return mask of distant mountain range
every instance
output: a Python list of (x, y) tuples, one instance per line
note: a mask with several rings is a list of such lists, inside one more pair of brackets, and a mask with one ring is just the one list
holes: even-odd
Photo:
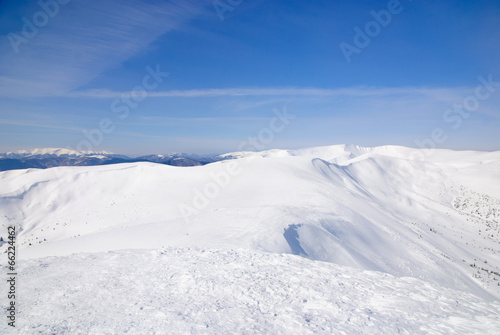
[(38, 168), (42, 169), (60, 166), (89, 166), (136, 162), (152, 162), (176, 166), (198, 166), (213, 162), (230, 158), (216, 155), (200, 155), (180, 153), (174, 153), (163, 155), (149, 155), (134, 157), (102, 151), (88, 152), (82, 152), (73, 150), (56, 148), (45, 148), (43, 149), (24, 150), (14, 152), (0, 153), (0, 171), (4, 171), (16, 169)]

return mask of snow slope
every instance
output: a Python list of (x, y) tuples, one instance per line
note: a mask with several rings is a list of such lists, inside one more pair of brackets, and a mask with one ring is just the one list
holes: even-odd
[[(364, 271), (285, 254), (277, 255), (245, 250), (215, 250), (166, 248), (155, 251), (127, 251), (93, 254), (80, 254), (69, 257), (54, 257), (23, 262), (20, 270), (22, 274), (19, 296), (18, 334), (282, 334), (494, 334), (500, 327), (500, 303), (486, 302), (474, 295), (432, 285), (414, 278), (399, 278), (378, 272)], [(3, 321), (0, 326), (1, 333), (8, 332)]]
[[(489, 302), (500, 298), (499, 218), (500, 214), (500, 152), (461, 152), (446, 150), (427, 151), (394, 146), (371, 148), (344, 145), (298, 150), (273, 150), (257, 153), (231, 153), (224, 157), (233, 159), (195, 167), (177, 167), (148, 163), (135, 163), (88, 167), (62, 167), (43, 170), (14, 170), (0, 173), (0, 218), (2, 226), (16, 225), (20, 231), (17, 237), (21, 260), (52, 256), (64, 256), (82, 252), (102, 252), (125, 249), (189, 248), (238, 249), (279, 254), (286, 253), (304, 256), (305, 267), (319, 266), (318, 260), (351, 267), (353, 284), (360, 282), (359, 274), (366, 269), (395, 276), (394, 285), (409, 277), (428, 283), (423, 286), (461, 291), (449, 295), (473, 294)], [(43, 259), (32, 263), (33, 278), (42, 274)], [(97, 268), (109, 256), (97, 256)], [(73, 258), (62, 258), (49, 261), (56, 263)], [(434, 312), (442, 317), (440, 306)], [(492, 313), (499, 312), (495, 304)]]

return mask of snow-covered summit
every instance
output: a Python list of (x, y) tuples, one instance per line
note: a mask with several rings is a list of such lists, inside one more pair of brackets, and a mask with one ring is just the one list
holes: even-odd
[(366, 157), (374, 155), (384, 156), (403, 159), (438, 162), (463, 161), (464, 157), (471, 156), (478, 160), (488, 161), (489, 158), (495, 160), (500, 158), (500, 151), (491, 152), (475, 151), (459, 151), (447, 149), (420, 149), (394, 145), (390, 145), (371, 147), (366, 147), (355, 145), (344, 144), (340, 145), (336, 145), (313, 147), (293, 150), (281, 149), (275, 149), (260, 151), (247, 151), (233, 152), (220, 155), (220, 157), (227, 158), (264, 157), (305, 156), (303, 157), (320, 158), (329, 161), (334, 161), (340, 164), (357, 157)]

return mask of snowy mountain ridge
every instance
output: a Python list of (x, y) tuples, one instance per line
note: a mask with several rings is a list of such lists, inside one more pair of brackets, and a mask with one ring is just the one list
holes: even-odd
[(34, 156), (60, 156), (64, 155), (71, 156), (96, 156), (113, 155), (115, 154), (110, 152), (104, 151), (79, 151), (70, 149), (58, 148), (36, 148), (29, 150), (20, 150), (12, 152), (0, 153), (0, 157), (5, 158), (22, 158)]
[[(17, 170), (0, 172), (0, 236), (5, 236), (6, 226), (16, 225), (20, 264), (26, 263), (27, 279), (45, 275), (43, 263), (53, 268), (74, 262), (76, 268), (95, 260), (94, 274), (99, 273), (115, 258), (117, 274), (122, 274), (127, 257), (145, 257), (141, 250), (170, 250), (167, 262), (175, 262), (176, 253), (192, 256), (203, 270), (186, 273), (177, 271), (169, 274), (149, 268), (153, 279), (174, 285), (172, 293), (182, 286), (189, 298), (199, 280), (209, 285), (211, 279), (210, 265), (224, 268), (227, 255), (216, 250), (240, 250), (241, 257), (227, 273), (228, 281), (235, 280), (239, 269), (249, 267), (247, 253), (258, 253), (265, 263), (283, 254), (300, 258), (300, 266), (316, 268), (323, 275), (306, 274), (312, 286), (302, 282), (307, 293), (288, 293), (282, 299), (307, 299), (309, 293), (316, 297), (316, 284), (339, 274), (339, 267), (326, 274), (321, 268), (323, 262), (350, 269), (352, 283), (386, 291), (385, 285), (395, 285), (395, 291), (387, 291), (387, 295), (395, 294), (400, 298), (388, 298), (394, 309), (404, 309), (404, 301), (397, 300), (406, 295), (425, 301), (444, 299), (446, 303), (432, 307), (439, 320), (433, 324), (443, 334), (451, 332), (453, 322), (446, 323), (445, 310), (468, 314), (494, 328), (492, 321), (499, 316), (498, 303), (500, 296), (499, 218), (500, 208), (500, 152), (487, 152), (440, 150), (429, 151), (402, 147), (377, 147), (330, 146), (297, 150), (270, 150), (256, 153), (242, 152), (224, 155), (222, 160), (208, 164), (186, 168), (146, 162)], [(308, 332), (305, 324), (330, 330), (327, 313), (337, 313), (351, 325), (370, 324), (373, 314), (363, 312), (366, 308), (373, 312), (375, 304), (349, 290), (343, 300), (360, 299), (357, 322), (341, 302), (329, 297), (323, 308), (326, 314), (317, 313), (315, 322), (308, 311), (297, 310), (304, 333)], [(179, 312), (187, 318), (185, 324), (160, 308), (170, 321), (183, 326), (204, 324), (192, 309)], [(411, 325), (398, 324), (402, 333), (427, 333), (424, 318)], [(377, 273), (372, 279), (387, 275), (394, 279), (378, 288), (359, 277), (367, 273)], [(232, 311), (250, 319), (269, 309), (248, 310), (235, 302), (239, 307)], [(301, 271), (285, 262), (273, 265), (286, 278), (286, 271)], [(453, 298), (458, 292), (477, 297), (478, 304)], [(216, 251), (212, 258), (198, 253), (192, 254), (189, 249)], [(265, 291), (268, 283), (263, 279), (250, 286)], [(457, 319), (456, 326), (464, 333), (473, 329)], [(219, 315), (210, 297), (206, 313)], [(166, 297), (162, 303), (178, 310), (180, 305)], [(127, 287), (126, 283), (117, 282), (115, 287), (121, 295)], [(269, 324), (250, 333), (272, 329), (272, 321), (262, 316)], [(405, 284), (406, 277), (422, 286), (412, 288)], [(232, 302), (224, 298), (218, 302), (228, 310)], [(300, 281), (305, 280), (299, 272), (288, 275)], [(60, 273), (63, 282), (70, 286), (70, 277)], [(397, 325), (397, 316), (378, 316), (379, 320), (388, 317)], [(259, 294), (255, 301), (263, 302), (264, 296)], [(438, 287), (450, 290), (440, 295)], [(280, 296), (277, 287), (271, 294)], [(77, 318), (76, 325), (87, 322)], [(440, 321), (448, 326), (439, 329)]]
[(48, 168), (62, 166), (93, 166), (131, 162), (148, 161), (163, 164), (178, 166), (191, 166), (207, 164), (216, 160), (216, 155), (210, 155), (204, 156), (192, 154), (174, 153), (163, 155), (129, 156), (103, 151), (77, 151), (68, 149), (52, 148), (47, 148), (43, 149), (23, 150), (15, 152), (8, 152), (0, 155), (0, 171), (34, 168)]
[(166, 154), (142, 155), (129, 155), (117, 154), (112, 152), (100, 150), (101, 151), (80, 151), (71, 149), (61, 148), (34, 148), (34, 149), (11, 151), (13, 152), (0, 153), (0, 158), (11, 158), (13, 159), (20, 158), (32, 157), (49, 156), (115, 156), (126, 157), (131, 159), (140, 157), (153, 156), (160, 158), (177, 157), (210, 157), (217, 156), (216, 154), (203, 156), (205, 155), (190, 154), (188, 153), (173, 152)]

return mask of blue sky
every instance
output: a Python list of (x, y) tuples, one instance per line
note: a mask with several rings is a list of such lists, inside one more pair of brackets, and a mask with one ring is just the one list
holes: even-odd
[(172, 152), (217, 153), (234, 151), (249, 138), (264, 134), (278, 109), (294, 115), (290, 122), (261, 142), (258, 148), (294, 148), (345, 143), (369, 146), (392, 144), (419, 147), (486, 150), (500, 150), (500, 53), (500, 3), (496, 1), (262, 1), (237, 0), (189, 1), (8, 0), (0, 2), (0, 152), (41, 147), (104, 150), (127, 154), (167, 153)]

